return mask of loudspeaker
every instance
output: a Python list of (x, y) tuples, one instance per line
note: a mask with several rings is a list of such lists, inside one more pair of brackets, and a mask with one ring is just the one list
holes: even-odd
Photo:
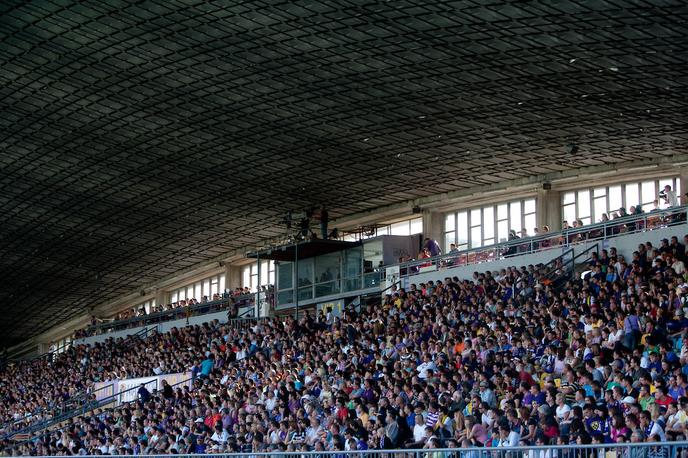
[(551, 190), (552, 188), (552, 187), (551, 183), (547, 182), (542, 184), (542, 189), (545, 190)]
[(412, 209), (412, 211), (414, 214), (418, 214), (422, 212), (422, 209), (418, 206), (414, 206)]

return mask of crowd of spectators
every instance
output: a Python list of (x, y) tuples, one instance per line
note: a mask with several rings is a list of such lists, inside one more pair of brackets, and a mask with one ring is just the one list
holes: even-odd
[[(641, 205), (631, 206), (629, 212), (623, 207), (616, 211), (602, 214), (600, 220), (594, 223), (604, 223), (615, 222), (607, 225), (589, 227), (585, 225), (582, 219), (576, 219), (570, 223), (566, 220), (562, 221), (562, 228), (561, 232), (553, 234), (549, 226), (545, 225), (541, 228), (534, 228), (532, 235), (525, 227), (519, 231), (510, 230), (507, 241), (510, 242), (506, 248), (479, 250), (474, 254), (482, 261), (498, 257), (508, 257), (554, 247), (566, 246), (582, 242), (586, 240), (597, 240), (612, 237), (630, 232), (649, 230), (684, 222), (686, 218), (685, 212), (675, 211), (670, 207), (661, 208), (655, 199), (653, 209), (646, 214)], [(458, 257), (441, 260), (441, 267), (447, 267), (466, 264), (468, 260), (467, 254), (461, 254), (456, 244), (452, 243), (449, 248), (449, 253)], [(429, 258), (433, 256), (425, 245), (416, 259)], [(634, 218), (642, 215), (646, 216), (641, 222)], [(399, 261), (405, 262), (413, 260), (408, 257)]]
[[(75, 331), (73, 338), (78, 339), (98, 334), (137, 327), (150, 322), (159, 322), (177, 319), (195, 310), (201, 313), (227, 308), (229, 313), (236, 312), (239, 308), (244, 307), (253, 303), (255, 294), (247, 287), (243, 287), (221, 293), (216, 293), (211, 296), (203, 296), (200, 301), (195, 298), (181, 300), (165, 305), (161, 304), (152, 306), (148, 311), (143, 305), (125, 310), (120, 312), (110, 319), (104, 319), (93, 316), (88, 327)], [(263, 287), (263, 291), (271, 291), (272, 285)]]
[(11, 368), (2, 379), (3, 420), (11, 419), (17, 408), (28, 400), (41, 404), (46, 391), (79, 383), (86, 386), (94, 381), (190, 370), (195, 378), (191, 389), (166, 387), (159, 392), (139, 391), (139, 400), (77, 418), (58, 430), (10, 450), (14, 454), (144, 454), (420, 448), (659, 441), (685, 439), (688, 434), (688, 342), (686, 338), (688, 302), (684, 246), (674, 239), (656, 248), (643, 245), (628, 260), (611, 250), (591, 259), (586, 276), (555, 289), (537, 265), (475, 274), (472, 281), (453, 278), (411, 286), (386, 297), (381, 305), (335, 317), (331, 313), (262, 321), (245, 330), (216, 322), (180, 329), (131, 343), (110, 340), (92, 347), (75, 346), (55, 360)]

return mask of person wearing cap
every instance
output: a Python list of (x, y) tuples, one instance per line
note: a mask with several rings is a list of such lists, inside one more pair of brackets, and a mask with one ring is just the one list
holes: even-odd
[(491, 408), (497, 407), (497, 400), (494, 391), (490, 389), (490, 385), (488, 381), (481, 381), (479, 385), (480, 398), (482, 402), (485, 402)]

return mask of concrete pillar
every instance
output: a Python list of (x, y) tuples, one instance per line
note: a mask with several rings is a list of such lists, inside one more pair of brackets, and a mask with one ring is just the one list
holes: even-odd
[(157, 289), (156, 292), (155, 297), (155, 301), (156, 305), (167, 305), (169, 302), (169, 296), (168, 292), (162, 289)]
[(679, 168), (679, 196), (678, 194), (679, 200), (680, 205), (688, 205), (688, 197), (685, 195), (688, 194), (688, 167), (684, 166)]
[(226, 264), (225, 269), (225, 279), (226, 288), (232, 290), (238, 287), (243, 287), (242, 282), (242, 267), (234, 265)]
[(561, 193), (558, 191), (548, 190), (540, 188), (537, 193), (536, 207), (537, 219), (536, 219), (538, 228), (541, 228), (545, 225), (549, 226), (551, 231), (557, 231), (561, 229), (562, 214), (561, 199)]
[(424, 210), (422, 215), (423, 225), (423, 238), (430, 238), (436, 240), (444, 251), (444, 246), (445, 242), (444, 237), (444, 221), (445, 217), (443, 213), (430, 211), (431, 210)]

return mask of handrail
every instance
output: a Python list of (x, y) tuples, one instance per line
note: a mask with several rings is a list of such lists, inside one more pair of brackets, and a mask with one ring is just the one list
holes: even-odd
[(688, 209), (687, 205), (660, 210), (657, 210), (636, 215), (629, 215), (602, 222), (555, 232), (515, 239), (491, 245), (442, 254), (434, 257), (414, 260), (385, 266), (385, 270), (391, 267), (398, 268), (402, 277), (418, 271), (424, 265), (447, 266), (463, 265), (451, 262), (464, 257), (482, 254), (487, 257), (492, 256), (496, 259), (550, 250), (575, 245), (584, 241), (599, 240), (639, 232), (686, 223), (685, 216)]
[[(418, 458), (442, 458), (491, 457), (495, 458), (524, 457), (551, 458), (560, 457), (580, 458), (600, 456), (605, 457), (607, 452), (614, 452), (616, 457), (645, 457), (647, 451), (661, 449), (669, 449), (665, 455), (672, 458), (679, 456), (681, 451), (688, 447), (688, 441), (678, 441), (674, 442), (641, 442), (553, 445), (468, 447), (458, 448), (428, 448), (390, 449), (380, 450), (376, 449), (347, 451), (339, 450), (305, 451), (284, 451), (264, 452), (258, 451), (221, 453), (222, 457), (241, 458), (248, 456), (259, 458), (323, 458), (327, 457), (336, 458), (352, 457), (361, 458), (379, 458), (380, 456)], [(209, 451), (204, 454), (178, 454), (174, 456), (182, 458), (189, 458), (203, 456), (218, 456)], [(153, 458), (161, 455), (142, 454), (137, 457), (142, 458)], [(123, 457), (127, 455), (111, 455), (115, 457)], [(82, 455), (88, 457), (94, 457), (98, 455)]]
[[(94, 394), (90, 394), (91, 402), (87, 402), (78, 408), (74, 409), (59, 416), (38, 424), (16, 431), (11, 432), (5, 435), (4, 439), (10, 439), (15, 436), (26, 434), (30, 435), (36, 432), (46, 430), (55, 425), (63, 422), (80, 415), (84, 415), (118, 400), (119, 399), (121, 403), (122, 395), (131, 391), (138, 390), (141, 386), (135, 386), (107, 397), (100, 400), (93, 399)], [(174, 387), (191, 381), (195, 378), (191, 377), (170, 385)], [(35, 436), (26, 440), (18, 442), (14, 447), (21, 445), (35, 439)], [(157, 383), (157, 379), (143, 383), (146, 385), (153, 383)], [(157, 385), (154, 389), (157, 390)]]
[(192, 306), (186, 306), (140, 316), (129, 318), (122, 320), (117, 320), (90, 326), (85, 329), (87, 336), (98, 335), (98, 331), (123, 330), (135, 327), (129, 325), (134, 324), (141, 326), (159, 323), (185, 317), (195, 316), (199, 310), (203, 314), (221, 310), (235, 304), (247, 304), (243, 307), (249, 307), (255, 299), (255, 293), (252, 293), (239, 296), (229, 296), (218, 300), (195, 304)]
[(570, 261), (566, 261), (565, 258), (574, 254), (574, 249), (570, 248), (560, 255), (547, 262), (543, 267), (546, 273), (544, 275), (545, 278), (549, 279), (558, 271), (557, 261), (561, 260), (562, 264), (568, 263)]
[(402, 280), (398, 279), (391, 284), (382, 290), (380, 294), (385, 295), (386, 292), (396, 286), (401, 286), (401, 281)]
[[(86, 390), (78, 393), (71, 397), (52, 407), (43, 407), (27, 416), (10, 423), (6, 423), (0, 426), (0, 430), (5, 430), (4, 438), (18, 433), (23, 430), (40, 423), (38, 422), (32, 425), (13, 431), (12, 428), (15, 425), (20, 424), (33, 417), (44, 413), (53, 414), (56, 412), (62, 413), (71, 410), (73, 410), (74, 405), (84, 402), (100, 391), (110, 388), (113, 385), (107, 385), (93, 391)], [(50, 420), (44, 420), (41, 422), (45, 422)]]

